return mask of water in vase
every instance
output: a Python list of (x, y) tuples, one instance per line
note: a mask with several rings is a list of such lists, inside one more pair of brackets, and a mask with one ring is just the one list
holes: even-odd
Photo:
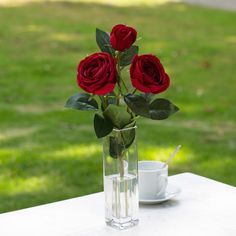
[(104, 176), (104, 184), (105, 200), (106, 222), (109, 225), (120, 229), (132, 227), (138, 223), (138, 192), (137, 175), (125, 174), (123, 178), (118, 174), (113, 175)]

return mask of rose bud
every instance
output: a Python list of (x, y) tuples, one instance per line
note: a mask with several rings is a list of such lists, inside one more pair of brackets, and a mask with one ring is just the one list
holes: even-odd
[(114, 49), (122, 52), (123, 51), (126, 49), (130, 48), (133, 43), (135, 42), (137, 35), (137, 33), (135, 29), (122, 24), (118, 24), (112, 28), (112, 30), (110, 34), (110, 42), (112, 46)]
[(109, 54), (105, 52), (101, 52), (99, 53), (95, 53), (89, 56), (88, 56), (79, 63), (77, 71), (77, 82), (80, 87), (84, 90), (89, 93), (100, 95), (104, 95), (113, 91), (117, 80), (117, 76), (116, 65), (115, 59)]
[(165, 71), (163, 66), (160, 61), (156, 56), (149, 54), (145, 55), (141, 55), (139, 56), (137, 55), (133, 58), (132, 63), (130, 69), (130, 75), (132, 83), (133, 86), (139, 90), (146, 93), (151, 93), (155, 94), (160, 93), (164, 91), (168, 88), (170, 84), (170, 80), (168, 75)]

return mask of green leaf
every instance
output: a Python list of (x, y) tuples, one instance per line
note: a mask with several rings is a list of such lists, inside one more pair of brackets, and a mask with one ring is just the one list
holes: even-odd
[(123, 147), (126, 149), (127, 149), (131, 146), (135, 139), (136, 132), (136, 128), (134, 128), (136, 124), (136, 122), (133, 122), (131, 123), (126, 126), (125, 126), (124, 130), (121, 131), (121, 135)]
[(147, 101), (144, 96), (140, 95), (129, 94), (125, 96), (124, 99), (129, 108), (137, 115), (144, 116), (142, 117), (150, 118), (149, 109), (149, 105)]
[(122, 66), (126, 66), (130, 64), (131, 64), (133, 57), (138, 54), (138, 50), (139, 50), (138, 46), (134, 45), (132, 46), (128, 49), (124, 51), (124, 52), (121, 56), (120, 61), (121, 59), (120, 64)]
[(100, 138), (104, 137), (110, 133), (113, 129), (113, 126), (111, 122), (100, 115), (96, 113), (94, 117), (94, 129), (97, 137)]
[(105, 109), (105, 111), (103, 113), (104, 117), (111, 121), (114, 127), (121, 129), (125, 126), (131, 122), (131, 116), (128, 112), (124, 110), (124, 108), (111, 104)]
[(117, 100), (116, 96), (112, 95), (107, 95), (108, 104), (114, 104), (114, 106), (117, 102)]
[(109, 152), (110, 156), (117, 159), (117, 158), (122, 156), (123, 148), (123, 147), (119, 142), (118, 138), (115, 136), (110, 136), (109, 139)]
[(169, 101), (169, 100), (161, 98), (157, 98), (159, 99), (156, 99), (151, 103), (149, 107), (149, 111), (151, 119), (156, 120), (162, 120), (167, 118), (171, 115), (175, 113), (180, 109)]
[(102, 52), (106, 52), (113, 56), (115, 55), (115, 51), (112, 47), (110, 43), (110, 38), (109, 34), (97, 28), (96, 29), (96, 39), (97, 45), (98, 45)]
[[(136, 129), (131, 127), (135, 127), (136, 122), (133, 122), (129, 124), (123, 129), (121, 130), (114, 130), (113, 132), (113, 136), (110, 136), (109, 139), (109, 152), (111, 157), (115, 158), (122, 157), (124, 151), (128, 149), (131, 146), (135, 139), (135, 135)], [(131, 129), (129, 129), (130, 127)]]
[[(104, 106), (104, 102), (105, 103), (109, 104), (107, 105), (111, 104), (115, 104), (113, 105), (117, 104), (117, 98), (115, 96), (111, 95), (107, 95), (106, 98), (102, 98), (103, 102), (101, 104), (101, 108), (103, 112), (105, 110)], [(106, 99), (106, 102), (103, 101)]]
[(65, 105), (66, 108), (70, 108), (78, 110), (96, 110), (98, 109), (98, 105), (96, 100), (92, 98), (93, 97), (89, 94), (85, 93), (79, 93), (70, 97), (67, 101)]
[(166, 99), (159, 98), (154, 100), (150, 105), (149, 102), (151, 99), (150, 95), (148, 94), (133, 95), (129, 94), (124, 97), (124, 99), (129, 108), (137, 115), (138, 115), (156, 120), (162, 120), (167, 118), (179, 110), (179, 108)]
[(143, 97), (144, 97), (149, 104), (154, 96), (154, 94), (150, 93), (143, 93), (139, 95)]

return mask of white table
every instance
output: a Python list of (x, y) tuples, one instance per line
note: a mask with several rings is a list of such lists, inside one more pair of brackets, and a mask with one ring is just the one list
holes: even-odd
[(140, 222), (138, 226), (124, 231), (116, 231), (106, 226), (104, 222), (104, 198), (103, 193), (98, 193), (45, 205), (35, 207), (8, 213), (0, 214), (0, 236), (80, 236), (89, 235), (94, 236), (105, 235), (155, 236), (186, 236), (184, 235), (193, 236), (236, 236), (236, 188), (231, 186), (189, 173), (184, 173), (170, 177), (170, 182), (179, 186), (182, 190), (181, 194), (173, 200), (164, 203), (159, 205), (140, 205)]

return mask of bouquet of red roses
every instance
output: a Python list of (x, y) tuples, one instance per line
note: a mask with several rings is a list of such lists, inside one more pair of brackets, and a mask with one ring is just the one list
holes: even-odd
[[(79, 63), (77, 71), (77, 82), (79, 87), (83, 89), (86, 93), (78, 93), (69, 98), (65, 107), (81, 110), (89, 110), (96, 111), (94, 118), (94, 127), (96, 135), (99, 139), (106, 136), (115, 128), (120, 130), (128, 127), (132, 127), (136, 125), (136, 119), (140, 116), (155, 120), (162, 120), (167, 118), (171, 115), (179, 110), (178, 107), (173, 104), (167, 99), (157, 98), (154, 95), (164, 92), (170, 85), (170, 79), (158, 57), (151, 54), (138, 55), (139, 48), (134, 44), (137, 37), (137, 33), (135, 29), (121, 24), (114, 26), (110, 34), (108, 34), (100, 29), (96, 29), (96, 41), (101, 51), (88, 56)], [(129, 70), (130, 74), (130, 79), (124, 78), (121, 73), (128, 66), (130, 66)], [(128, 141), (132, 140), (135, 137), (130, 137)]]

